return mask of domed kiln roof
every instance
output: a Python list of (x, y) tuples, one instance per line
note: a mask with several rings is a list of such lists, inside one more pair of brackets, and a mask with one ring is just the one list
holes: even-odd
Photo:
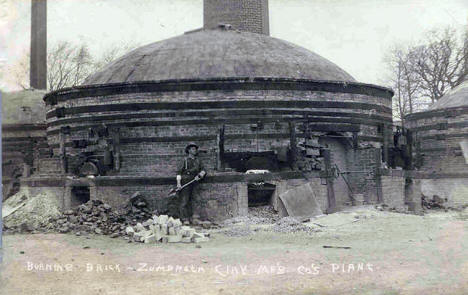
[(452, 89), (431, 106), (430, 109), (433, 110), (446, 108), (459, 107), (468, 106), (468, 80), (463, 82), (463, 83)]
[(282, 40), (259, 34), (229, 30), (201, 30), (150, 44), (136, 49), (107, 65), (100, 71), (90, 76), (85, 81), (83, 85), (176, 79), (196, 79), (238, 77), (269, 77), (326, 80), (355, 82), (354, 78), (330, 61), (304, 48)]
[(43, 98), (47, 91), (43, 90), (23, 90), (25, 91), (7, 92), (2, 92), (2, 124), (28, 124), (45, 123), (45, 106)]

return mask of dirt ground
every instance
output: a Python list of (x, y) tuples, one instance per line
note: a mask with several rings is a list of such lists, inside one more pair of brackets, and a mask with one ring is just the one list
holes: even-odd
[[(347, 212), (342, 212), (316, 218), (307, 224), (318, 231), (311, 233), (276, 233), (262, 230), (269, 226), (262, 225), (251, 235), (240, 237), (229, 237), (219, 232), (212, 232), (212, 238), (208, 243), (192, 244), (130, 244), (122, 239), (114, 239), (104, 236), (76, 236), (72, 234), (8, 234), (3, 237), (4, 254), (0, 277), (0, 294), (235, 294), (447, 294), (468, 294), (468, 245), (467, 228), (468, 212), (434, 212), (421, 216), (384, 212), (366, 208), (358, 208)], [(326, 248), (322, 246), (350, 247), (350, 249)]]

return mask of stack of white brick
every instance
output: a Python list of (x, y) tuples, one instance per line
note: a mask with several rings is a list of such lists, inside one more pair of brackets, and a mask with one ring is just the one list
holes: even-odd
[(134, 227), (127, 227), (126, 230), (127, 235), (131, 236), (135, 242), (154, 243), (162, 242), (163, 243), (196, 243), (209, 241), (208, 234), (195, 232), (195, 229), (188, 226), (183, 226), (181, 221), (168, 216), (169, 215), (161, 215), (159, 216), (155, 216), (143, 223), (139, 223)]

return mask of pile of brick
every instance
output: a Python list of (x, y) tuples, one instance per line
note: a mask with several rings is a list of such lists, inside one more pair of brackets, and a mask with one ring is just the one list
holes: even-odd
[(79, 206), (74, 210), (67, 210), (60, 218), (49, 220), (51, 221), (52, 229), (62, 233), (73, 231), (78, 235), (89, 233), (92, 233), (108, 235), (113, 238), (126, 235), (125, 230), (126, 226), (129, 222), (128, 217), (112, 211), (111, 206), (98, 200), (91, 200), (86, 203)]
[[(30, 226), (23, 224), (17, 226), (3, 227), (10, 232), (54, 232), (67, 233), (72, 232), (78, 235), (86, 235), (91, 233), (110, 236), (112, 238), (122, 237), (130, 242), (139, 242), (152, 243), (161, 242), (174, 243), (178, 242), (189, 243), (196, 243), (209, 241), (209, 233), (198, 233), (194, 228), (189, 227), (187, 221), (185, 225), (178, 219), (164, 215), (157, 216), (151, 213), (146, 202), (139, 194), (135, 194), (131, 199), (127, 208), (123, 211), (113, 211), (111, 206), (99, 200), (91, 200), (83, 204), (72, 210), (67, 210), (61, 213), (58, 210), (56, 215), (46, 216), (40, 224), (35, 226)], [(201, 221), (197, 215), (193, 220), (193, 224), (199, 228), (209, 229), (218, 227), (209, 221)]]
[(175, 219), (166, 215), (162, 215), (158, 216), (156, 215), (152, 218), (142, 223), (138, 223), (134, 228), (130, 226), (125, 229), (126, 233), (132, 239), (128, 241), (151, 243), (160, 243), (158, 242), (167, 243), (196, 243), (209, 241), (209, 233), (199, 233), (194, 229), (188, 226), (184, 226), (179, 219)]
[(126, 216), (133, 220), (134, 222), (143, 220), (147, 220), (153, 216), (153, 213), (149, 208), (148, 204), (146, 200), (140, 193), (141, 192), (136, 192), (131, 196), (127, 206), (126, 208), (127, 212), (126, 211)]

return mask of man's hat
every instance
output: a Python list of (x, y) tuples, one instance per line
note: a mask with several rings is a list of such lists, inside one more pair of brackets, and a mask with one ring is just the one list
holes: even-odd
[(199, 146), (193, 142), (190, 142), (185, 148), (185, 152), (186, 154), (190, 153), (188, 151), (190, 148), (191, 147), (193, 146), (197, 148), (198, 150)]

